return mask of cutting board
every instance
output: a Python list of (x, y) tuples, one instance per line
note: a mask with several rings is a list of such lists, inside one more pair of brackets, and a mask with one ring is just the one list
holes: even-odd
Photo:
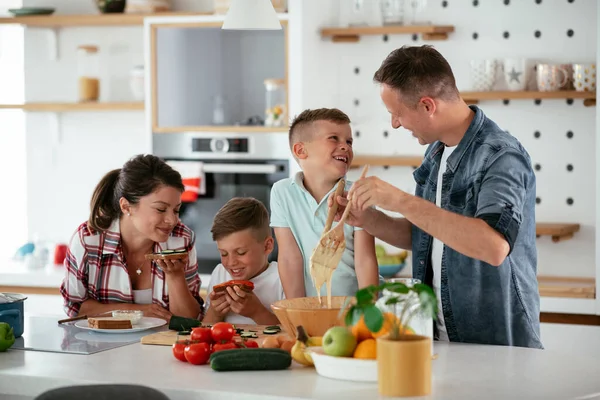
[[(177, 341), (177, 331), (170, 330), (166, 331), (163, 331), (141, 337), (141, 344), (171, 346)], [(257, 341), (260, 345), (266, 336), (277, 336), (284, 335), (289, 340), (293, 339), (283, 331), (279, 334), (269, 335), (263, 333), (263, 331), (266, 327), (266, 325), (253, 325), (235, 324), (236, 328), (241, 328), (245, 331), (254, 330), (259, 338), (253, 340)]]

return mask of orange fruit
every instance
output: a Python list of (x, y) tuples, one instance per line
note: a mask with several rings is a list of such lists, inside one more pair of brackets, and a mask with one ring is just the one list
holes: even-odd
[(366, 359), (376, 359), (376, 343), (375, 339), (372, 338), (361, 341), (357, 346), (353, 354), (353, 358)]
[(387, 312), (385, 313), (384, 314), (384, 322), (381, 328), (378, 332), (372, 334), (373, 338), (378, 338), (383, 336), (389, 333), (393, 326), (393, 324), (397, 323), (397, 318), (394, 314)]
[(359, 343), (362, 341), (373, 337), (372, 334), (367, 327), (364, 320), (364, 316), (361, 316), (360, 320), (354, 325), (352, 327), (351, 331)]

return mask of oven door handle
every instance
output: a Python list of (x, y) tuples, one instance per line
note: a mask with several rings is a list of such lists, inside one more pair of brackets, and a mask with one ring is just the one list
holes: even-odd
[(203, 168), (204, 172), (209, 173), (227, 173), (250, 174), (274, 174), (277, 170), (276, 165), (270, 164), (204, 164)]

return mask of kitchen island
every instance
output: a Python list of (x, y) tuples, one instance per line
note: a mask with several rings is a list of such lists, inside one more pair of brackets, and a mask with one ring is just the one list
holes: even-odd
[[(158, 389), (174, 400), (201, 399), (223, 400), (232, 398), (237, 400), (290, 399), (372, 399), (378, 397), (377, 383), (359, 383), (328, 379), (317, 375), (314, 369), (300, 366), (294, 363), (289, 370), (279, 371), (215, 372), (208, 366), (196, 366), (178, 361), (172, 355), (170, 347), (136, 343), (89, 355), (65, 354), (11, 349), (5, 353), (0, 353), (0, 399), (30, 399), (49, 389), (69, 385), (116, 383), (141, 384)], [(435, 342), (434, 349), (438, 356), (433, 362), (433, 392), (429, 399), (554, 399), (595, 398), (600, 396), (600, 365), (595, 359), (549, 351), (511, 347), (440, 343)]]

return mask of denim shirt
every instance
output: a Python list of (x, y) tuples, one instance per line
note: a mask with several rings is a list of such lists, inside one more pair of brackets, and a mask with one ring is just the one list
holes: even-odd
[[(542, 348), (539, 330), (539, 295), (537, 279), (537, 261), (535, 215), (536, 182), (529, 156), (518, 140), (501, 129), (476, 106), (469, 106), (476, 113), (466, 133), (448, 160), (442, 183), (441, 208), (468, 217), (481, 218), (506, 238), (510, 246), (510, 253), (499, 267), (468, 257), (447, 246), (443, 249), (440, 292), (446, 328), (450, 341)], [(413, 172), (416, 183), (416, 195), (435, 204), (438, 172), (444, 144), (438, 141), (428, 147), (422, 165)], [(431, 264), (432, 236), (412, 225), (413, 276), (426, 283), (426, 272)]]

